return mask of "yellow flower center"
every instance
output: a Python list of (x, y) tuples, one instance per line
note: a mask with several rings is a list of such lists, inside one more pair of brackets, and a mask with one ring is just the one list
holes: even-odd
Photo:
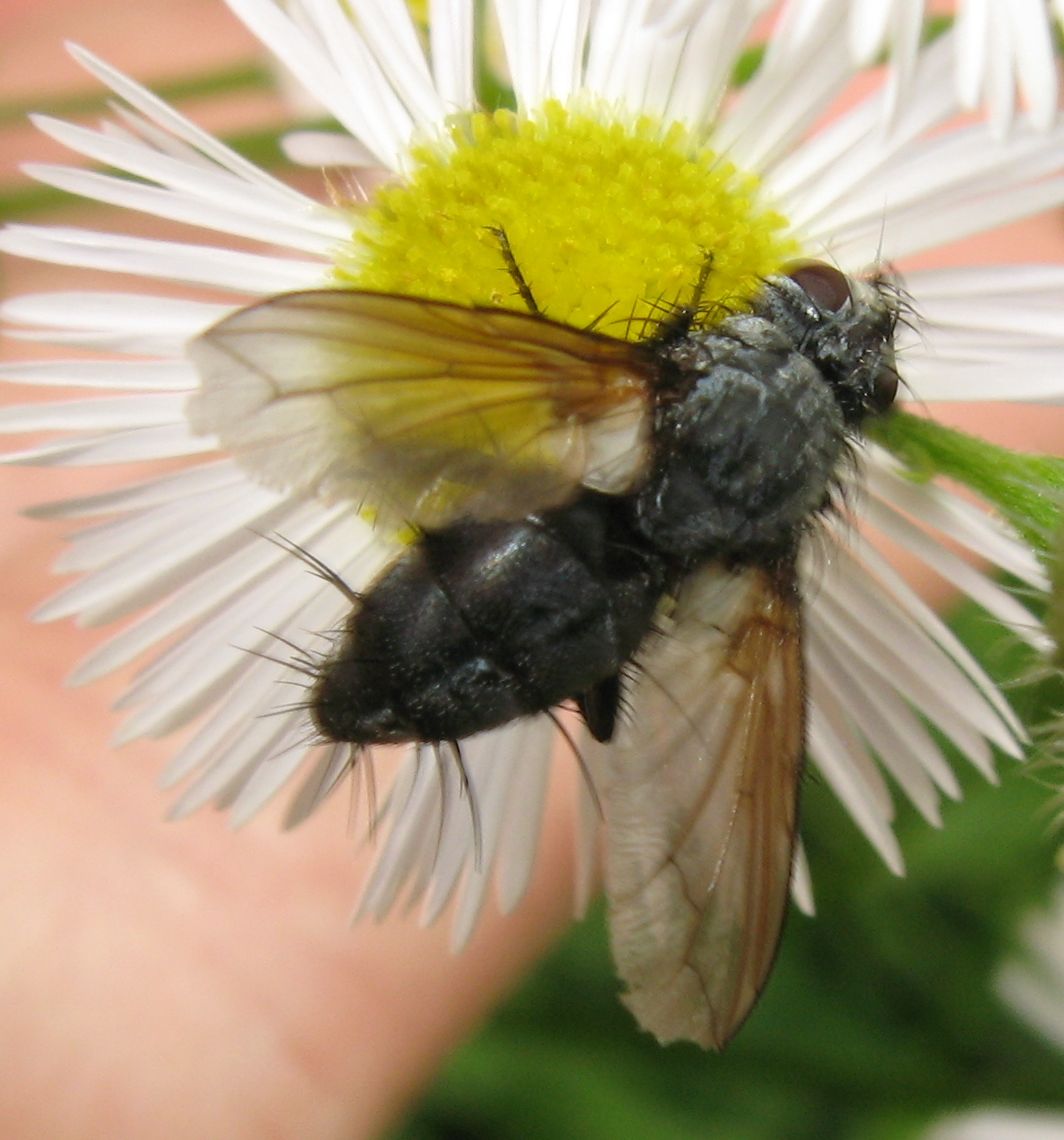
[(709, 267), (699, 309), (742, 307), (759, 291), (761, 279), (798, 253), (785, 220), (764, 203), (758, 178), (736, 168), (681, 124), (667, 125), (651, 118), (579, 111), (550, 102), (530, 116), (504, 111), (471, 114), (452, 126), (448, 146), (424, 144), (414, 149), (409, 177), (380, 191), (354, 224), (351, 245), (337, 258), (336, 281), (343, 286), (477, 305), (496, 305), (527, 311), (497, 231), (504, 233), (518, 270), (542, 315), (579, 327), (592, 326), (609, 335), (639, 339), (652, 334), (669, 307), (692, 303), (699, 276)]

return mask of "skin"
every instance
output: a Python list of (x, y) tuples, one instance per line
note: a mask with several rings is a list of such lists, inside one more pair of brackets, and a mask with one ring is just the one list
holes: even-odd
[[(155, 782), (172, 745), (135, 745), (116, 755), (106, 743), (117, 722), (107, 706), (122, 690), (121, 676), (83, 690), (64, 690), (63, 677), (101, 636), (66, 623), (30, 627), (25, 616), (50, 590), (49, 567), (61, 548), (61, 526), (30, 523), (17, 515), (26, 505), (106, 486), (116, 475), (11, 470), (0, 472), (3, 680), (0, 684), (0, 1018), (5, 1040), (0, 1116), (5, 1137), (187, 1136), (342, 1138), (376, 1136), (401, 1113), (448, 1054), (541, 956), (572, 916), (572, 763), (559, 764), (533, 886), (516, 913), (503, 918), (490, 902), (473, 942), (460, 957), (448, 951), (446, 922), (422, 931), (413, 916), (350, 930), (347, 920), (367, 854), (356, 847), (342, 793), (300, 831), (283, 834), (271, 812), (235, 833), (221, 814), (207, 812), (179, 824), (163, 821), (166, 801)], [(249, 52), (250, 43), (219, 4), (140, 0), (130, 34), (116, 34), (132, 11), (127, 3), (6, 2), (0, 29), (12, 66), (5, 61), (5, 98), (80, 82), (57, 46), (61, 35), (80, 39), (141, 77), (168, 74)], [(1007, 443), (1048, 450), (1059, 447), (1060, 419), (1037, 409), (953, 408), (949, 420)], [(1011, 229), (984, 257), (1059, 261), (1062, 253), (1059, 219)], [(4, 293), (87, 286), (87, 277), (8, 260)], [(52, 148), (14, 129), (2, 137), (5, 180), (13, 157), (55, 157)], [(159, 233), (166, 227), (67, 210), (46, 220)], [(270, 111), (244, 102), (232, 113), (243, 122)], [(947, 587), (923, 578), (924, 593), (940, 601)], [(200, 120), (217, 127), (208, 108)]]

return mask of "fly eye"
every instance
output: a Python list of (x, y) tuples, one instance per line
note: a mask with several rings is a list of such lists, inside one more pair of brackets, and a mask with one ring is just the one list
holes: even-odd
[(881, 414), (887, 411), (894, 403), (899, 385), (898, 375), (894, 368), (884, 365), (877, 371), (874, 382), (870, 401), (871, 411), (876, 414)]
[(841, 310), (851, 299), (849, 281), (843, 273), (826, 263), (814, 261), (799, 262), (788, 270), (788, 276), (798, 284), (820, 310), (835, 312)]

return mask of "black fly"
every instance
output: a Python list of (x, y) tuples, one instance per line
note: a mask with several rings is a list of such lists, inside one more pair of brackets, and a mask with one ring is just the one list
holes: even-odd
[(194, 427), (217, 435), (256, 478), (288, 489), (379, 504), (385, 515), (417, 523), (420, 535), (360, 597), (311, 691), (310, 714), (324, 738), (357, 744), (453, 742), (570, 701), (578, 707), (594, 740), (607, 744), (595, 772), (607, 822), (607, 879), (615, 957), (636, 1017), (663, 1040), (681, 1037), (721, 1048), (744, 1020), (767, 978), (783, 923), (794, 847), (805, 712), (797, 558), (803, 541), (831, 500), (865, 420), (889, 409), (898, 386), (892, 345), (899, 300), (886, 282), (848, 278), (828, 264), (806, 261), (766, 279), (752, 306), (701, 328), (693, 308), (665, 320), (652, 338), (633, 344), (528, 314), (398, 296), (331, 290), (282, 295), (229, 316), (191, 347), (203, 384), (189, 408)]

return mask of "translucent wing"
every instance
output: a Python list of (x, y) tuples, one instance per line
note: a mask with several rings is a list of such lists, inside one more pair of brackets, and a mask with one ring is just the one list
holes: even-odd
[(804, 742), (804, 703), (799, 608), (793, 569), (726, 571), (716, 566), (686, 585), (665, 634), (650, 645), (636, 692), (629, 739), (607, 752), (599, 780), (607, 820), (607, 887), (612, 945), (620, 976), (628, 988), (625, 1000), (641, 1024), (663, 1041), (689, 1039), (720, 1050), (742, 1024), (763, 987), (774, 958), (786, 907), (795, 839), (797, 792)]
[(459, 516), (514, 517), (566, 500), (582, 483), (611, 493), (626, 489), (644, 463), (650, 366), (633, 345), (533, 316), (497, 309), (476, 309), (409, 297), (338, 290), (284, 294), (233, 314), (192, 343), (189, 353), (201, 376), (201, 390), (190, 400), (189, 415), (195, 431), (215, 434), (258, 480), (279, 488), (352, 499), (424, 525), (441, 525)]

